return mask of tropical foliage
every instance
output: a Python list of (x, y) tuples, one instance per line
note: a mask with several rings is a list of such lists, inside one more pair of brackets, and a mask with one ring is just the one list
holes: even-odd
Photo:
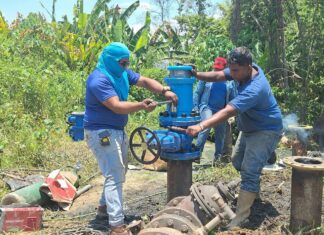
[[(131, 67), (145, 76), (151, 77), (162, 82), (167, 73), (165, 65), (177, 63), (195, 63), (199, 70), (209, 70), (214, 56), (225, 56), (233, 47), (243, 45), (249, 47), (253, 52), (255, 61), (265, 69), (277, 98), (284, 113), (296, 112), (304, 123), (312, 124), (323, 111), (323, 93), (324, 89), (323, 68), (323, 7), (320, 0), (307, 0), (279, 1), (273, 0), (251, 1), (225, 1), (217, 5), (204, 1), (184, 0), (178, 1), (178, 16), (172, 22), (164, 18), (156, 28), (152, 27), (151, 12), (146, 12), (142, 27), (136, 31), (129, 24), (129, 19), (139, 7), (140, 1), (135, 1), (123, 10), (116, 6), (109, 6), (110, 0), (98, 0), (90, 13), (84, 12), (84, 0), (76, 0), (72, 23), (66, 16), (59, 20), (55, 13), (56, 0), (53, 0), (52, 11), (48, 11), (50, 18), (50, 22), (40, 13), (32, 13), (25, 17), (19, 16), (10, 24), (0, 13), (0, 153), (0, 168), (21, 164), (38, 166), (47, 165), (47, 153), (62, 141), (67, 141), (65, 120), (68, 112), (84, 109), (84, 99), (85, 79), (96, 63), (100, 51), (113, 40), (125, 43), (132, 52)], [(131, 115), (128, 129), (144, 124), (158, 128), (157, 116), (159, 109), (149, 114), (142, 112)], [(137, 88), (132, 88), (129, 100), (140, 100), (149, 97), (159, 100), (163, 98)], [(212, 8), (218, 8), (218, 17), (214, 18)]]

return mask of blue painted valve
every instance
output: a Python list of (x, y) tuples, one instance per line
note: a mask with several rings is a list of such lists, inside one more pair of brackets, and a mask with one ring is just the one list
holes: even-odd
[(84, 112), (72, 112), (70, 116), (68, 118), (69, 129), (68, 132), (70, 137), (75, 141), (79, 141), (84, 140), (84, 128), (83, 126)]
[(193, 107), (193, 85), (196, 79), (191, 75), (192, 66), (169, 66), (168, 69), (170, 73), (168, 77), (165, 78), (165, 82), (178, 97), (178, 106), (176, 107), (171, 103), (167, 103), (167, 109), (163, 112), (161, 112), (159, 118), (160, 126), (165, 128), (168, 130), (151, 130), (146, 127), (138, 127), (131, 133), (130, 140), (130, 149), (135, 159), (144, 164), (150, 164), (155, 162), (159, 158), (166, 160), (194, 160), (200, 157), (201, 153), (192, 143), (193, 139), (191, 136), (185, 134), (185, 129), (189, 126), (196, 124), (200, 122), (200, 116), (198, 112), (192, 111)]

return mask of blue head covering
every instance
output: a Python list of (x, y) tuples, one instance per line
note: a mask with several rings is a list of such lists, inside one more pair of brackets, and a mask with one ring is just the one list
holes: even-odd
[(106, 75), (111, 82), (120, 100), (126, 101), (128, 97), (129, 87), (129, 83), (127, 73), (123, 67), (119, 65), (119, 60), (124, 59), (129, 59), (130, 53), (128, 49), (124, 44), (118, 42), (114, 42), (109, 45), (105, 47), (99, 58), (96, 68)]

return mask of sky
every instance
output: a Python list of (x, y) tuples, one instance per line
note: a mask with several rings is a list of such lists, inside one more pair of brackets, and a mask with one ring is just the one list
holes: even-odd
[[(0, 0), (0, 10), (6, 21), (10, 24), (16, 17), (18, 12), (22, 14), (23, 16), (27, 16), (30, 12), (39, 12), (43, 14), (48, 20), (50, 17), (46, 10), (41, 6), (40, 2), (44, 5), (49, 12), (52, 12), (52, 0)], [(149, 0), (145, 1), (140, 1), (140, 5), (134, 13), (130, 18), (129, 24), (134, 28), (139, 28), (144, 24), (146, 11), (154, 9), (154, 7)], [(77, 0), (56, 0), (55, 15), (56, 20), (60, 20), (65, 15), (67, 15), (69, 20), (71, 21), (73, 17), (73, 7)], [(121, 8), (126, 8), (136, 1), (134, 0), (111, 0), (108, 4), (108, 6), (114, 6), (118, 3)], [(90, 13), (97, 0), (84, 0), (84, 10), (86, 13)], [(169, 14), (173, 17), (176, 13), (175, 7), (174, 10)]]
[[(25, 17), (31, 12), (39, 12), (43, 14), (48, 20), (50, 17), (46, 10), (41, 6), (40, 1), (50, 13), (52, 10), (52, 0), (0, 0), (0, 10), (6, 21), (10, 24), (17, 16), (17, 12), (21, 13)], [(156, 9), (150, 0), (141, 0), (139, 7), (130, 18), (128, 23), (135, 29), (140, 28), (144, 23), (145, 12), (149, 10), (154, 10)], [(67, 15), (69, 20), (71, 21), (73, 17), (73, 7), (77, 0), (57, 0), (56, 5), (56, 12), (55, 14), (56, 20), (61, 20), (64, 15)], [(136, 1), (134, 0), (111, 0), (107, 6), (114, 6), (118, 3), (121, 8), (126, 8)], [(90, 13), (97, 0), (84, 0), (84, 12)], [(171, 7), (170, 18), (174, 17), (176, 14), (176, 7)], [(224, 0), (209, 0), (214, 3), (223, 1)]]

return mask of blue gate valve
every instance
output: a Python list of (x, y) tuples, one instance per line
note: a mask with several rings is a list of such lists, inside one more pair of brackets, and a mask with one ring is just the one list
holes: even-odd
[(136, 128), (131, 134), (130, 139), (130, 150), (135, 159), (144, 164), (150, 164), (155, 162), (159, 157), (164, 160), (193, 160), (197, 159), (201, 156), (201, 152), (192, 144), (193, 138), (190, 136), (184, 133), (185, 128), (200, 122), (200, 117), (199, 112), (193, 111), (193, 85), (195, 81), (195, 77), (193, 77), (191, 72), (192, 68), (191, 66), (168, 66), (169, 76), (164, 79), (166, 83), (178, 97), (178, 105), (176, 108), (172, 103), (166, 102), (167, 108), (165, 111), (160, 113), (159, 122), (161, 127), (167, 128), (169, 130), (152, 130), (144, 126)]

